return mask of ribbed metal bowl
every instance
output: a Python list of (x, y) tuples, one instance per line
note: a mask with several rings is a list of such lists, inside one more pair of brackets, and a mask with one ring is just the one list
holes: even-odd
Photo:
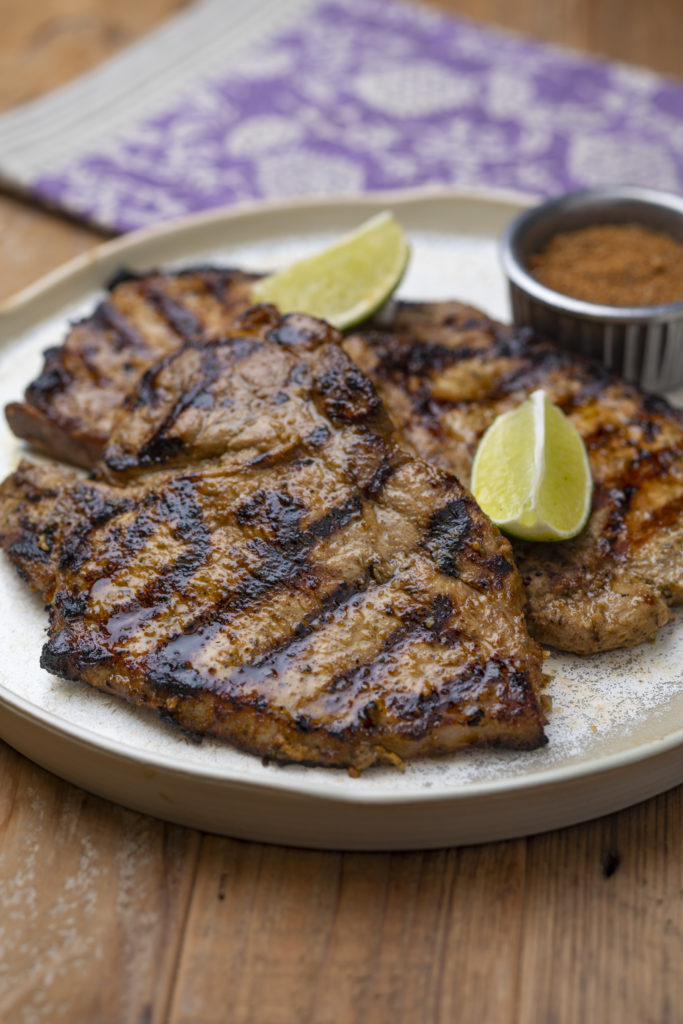
[(592, 189), (568, 194), (545, 202), (523, 213), (513, 220), (501, 239), (501, 261), (509, 283), (514, 323), (530, 325), (572, 349), (599, 359), (620, 374), (647, 390), (665, 390), (683, 385), (683, 301), (653, 306), (618, 307), (591, 303), (564, 295), (540, 283), (526, 268), (530, 256), (540, 250), (556, 234), (597, 224), (634, 223), (667, 233), (683, 244), (683, 196), (644, 187), (619, 186)]

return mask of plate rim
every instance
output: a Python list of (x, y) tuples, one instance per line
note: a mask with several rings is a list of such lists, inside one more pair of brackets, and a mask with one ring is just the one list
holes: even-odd
[(217, 222), (226, 223), (261, 215), (274, 215), (305, 210), (358, 205), (367, 206), (394, 204), (404, 205), (413, 202), (467, 201), (500, 204), (508, 203), (528, 207), (539, 200), (540, 196), (521, 191), (502, 188), (484, 189), (426, 185), (397, 190), (381, 190), (363, 193), (352, 193), (335, 196), (292, 197), (285, 200), (272, 199), (243, 201), (196, 212), (137, 229), (98, 243), (44, 274), (35, 281), (0, 301), (0, 327), (9, 314), (14, 314), (79, 272), (90, 270), (110, 258), (144, 244), (206, 227)]
[[(154, 753), (102, 735), (51, 713), (12, 691), (0, 681), (0, 713), (5, 706), (56, 737), (122, 759), (128, 763), (213, 784), (328, 801), (348, 805), (380, 805), (403, 806), (448, 801), (457, 804), (512, 792), (535, 790), (596, 777), (652, 759), (683, 746), (683, 728), (629, 749), (511, 777), (431, 787), (407, 793), (398, 790), (373, 792), (329, 787), (318, 773), (292, 779), (283, 774), (270, 780), (242, 777), (236, 768), (172, 762), (167, 754)], [(370, 207), (451, 201), (527, 207), (538, 200), (538, 196), (513, 190), (430, 186), (401, 190), (332, 196), (298, 197), (285, 200), (252, 201), (204, 211), (146, 227), (100, 243), (64, 263), (0, 303), (0, 331), (32, 307), (33, 303), (53, 294), (83, 273), (84, 277), (112, 259), (150, 244), (217, 225), (264, 216), (355, 206)], [(1, 348), (12, 340), (0, 337)], [(41, 313), (38, 322), (50, 314)]]
[[(212, 783), (323, 799), (345, 804), (370, 805), (408, 805), (416, 803), (440, 802), (446, 799), (459, 803), (472, 799), (501, 795), (511, 791), (540, 789), (544, 787), (579, 781), (588, 776), (596, 778), (615, 769), (630, 767), (683, 746), (683, 728), (667, 736), (628, 750), (605, 755), (593, 761), (579, 761), (531, 774), (480, 782), (469, 782), (456, 788), (431, 786), (417, 792), (360, 792), (353, 794), (316, 784), (319, 775), (293, 781), (284, 776), (271, 780), (244, 779), (236, 769), (205, 768), (198, 764), (170, 763), (170, 759), (97, 734), (87, 727), (78, 726), (60, 717), (57, 721), (45, 710), (23, 698), (19, 698), (0, 683), (0, 712), (4, 703), (42, 729), (60, 737), (139, 766)], [(334, 770), (324, 766), (302, 766), (319, 772)], [(289, 767), (272, 761), (271, 767), (275, 770)]]

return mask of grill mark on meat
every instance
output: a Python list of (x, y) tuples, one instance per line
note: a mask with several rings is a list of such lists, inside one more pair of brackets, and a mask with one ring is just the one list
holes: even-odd
[(63, 570), (77, 571), (89, 557), (88, 538), (93, 531), (111, 519), (135, 507), (135, 502), (124, 495), (116, 501), (107, 498), (96, 488), (84, 484), (74, 487), (76, 496), (87, 510), (88, 515), (65, 534), (60, 546), (58, 569)]
[[(230, 269), (223, 270), (207, 266), (205, 267), (194, 267), (195, 272), (203, 273), (202, 284), (206, 294), (210, 295), (220, 303), (225, 305), (232, 298), (230, 294), (230, 289), (233, 285), (236, 274), (241, 273)], [(253, 279), (256, 280), (260, 275), (253, 274)]]
[(626, 554), (625, 544), (626, 540), (624, 535), (627, 515), (636, 492), (635, 488), (626, 486), (622, 489), (612, 488), (607, 493), (607, 502), (609, 506), (609, 511), (598, 542), (600, 550), (605, 557), (612, 556), (617, 557), (623, 560)]
[[(683, 508), (683, 496), (680, 495), (648, 514), (647, 526), (633, 532), (628, 530), (627, 519), (635, 498), (645, 484), (666, 479), (671, 469), (683, 454), (679, 449), (667, 448), (653, 451), (640, 451), (619, 479), (620, 486), (609, 488), (605, 501), (611, 506), (603, 534), (599, 539), (599, 544), (605, 553), (609, 552), (623, 559), (627, 558), (629, 548), (654, 530), (663, 530), (677, 521)], [(593, 507), (601, 505), (600, 496), (604, 489), (598, 487)]]
[[(321, 442), (320, 435), (317, 430), (287, 451), (293, 468), (303, 465), (311, 464), (310, 448), (315, 447)], [(282, 451), (277, 450), (273, 451), (266, 451), (250, 459), (246, 464), (247, 468), (257, 468), (262, 469), (279, 465), (282, 460)]]
[(263, 321), (266, 325), (270, 319), (276, 321), (266, 335), (266, 340), (273, 342), (291, 349), (315, 347), (316, 344), (329, 338), (329, 327), (322, 321), (317, 321), (312, 318), (303, 318), (301, 314), (288, 314), (279, 319), (277, 315), (273, 317), (274, 307), (264, 306), (258, 306), (246, 311), (242, 318), (242, 323)]
[[(286, 670), (296, 663), (306, 651), (311, 637), (327, 626), (334, 615), (342, 610), (366, 590), (373, 577), (366, 571), (359, 579), (341, 584), (324, 596), (318, 609), (304, 617), (291, 634), (262, 651), (253, 660), (235, 667), (219, 679), (213, 679), (213, 686), (223, 694), (239, 693), (242, 701), (250, 687), (256, 689), (268, 679), (282, 677)], [(168, 647), (160, 648), (148, 655), (146, 669), (153, 686), (160, 692), (180, 696), (206, 684), (206, 677), (191, 665), (192, 657), (197, 655), (193, 645), (186, 647), (181, 643), (171, 652)], [(180, 655), (190, 653), (190, 657), (184, 660)], [(310, 732), (310, 722), (306, 728)]]
[(359, 494), (353, 494), (343, 503), (310, 524), (308, 531), (311, 536), (323, 539), (328, 538), (337, 531), (342, 529), (361, 515), (363, 507), (363, 502)]
[(513, 571), (513, 565), (503, 554), (498, 554), (484, 561), (486, 567), (494, 576), (499, 583), (502, 579)]
[[(421, 389), (420, 380), (426, 375), (430, 376), (458, 363), (473, 359), (480, 359), (484, 353), (487, 360), (506, 358), (515, 360), (528, 355), (530, 333), (526, 328), (513, 332), (485, 318), (479, 319), (471, 318), (460, 326), (460, 331), (477, 333), (481, 339), (478, 344), (458, 344), (457, 348), (442, 343), (421, 338), (418, 342), (403, 333), (389, 334), (374, 330), (364, 332), (364, 337), (378, 358), (376, 369), (372, 374), (378, 377), (391, 377), (402, 382), (411, 377), (417, 378), (410, 384), (416, 389), (413, 393), (416, 399), (421, 392), (426, 399), (428, 392)], [(450, 318), (446, 317), (442, 325), (449, 326)], [(529, 358), (526, 373), (533, 361)], [(510, 390), (514, 389), (511, 375)], [(508, 387), (507, 382), (500, 389)]]
[(264, 491), (260, 490), (251, 495), (248, 499), (235, 510), (235, 519), (240, 526), (266, 524), (287, 546), (300, 539), (299, 523), (305, 510), (303, 504), (286, 491)]
[[(422, 545), (431, 555), (445, 574), (454, 578), (460, 578), (466, 562), (478, 564), (482, 570), (477, 576), (468, 576), (467, 583), (478, 591), (487, 591), (493, 587), (501, 589), (507, 576), (514, 571), (513, 563), (501, 553), (482, 560), (480, 553), (480, 545), (477, 539), (477, 529), (471, 517), (470, 499), (464, 497), (455, 500), (432, 513)], [(466, 560), (462, 555), (463, 549), (467, 550)]]
[(451, 577), (458, 578), (460, 574), (458, 563), (458, 554), (467, 543), (474, 528), (474, 524), (470, 515), (469, 502), (466, 497), (458, 497), (431, 514), (422, 545), (434, 558), (442, 572)]
[[(170, 488), (161, 495), (151, 494), (124, 536), (119, 537), (120, 556), (117, 564), (105, 568), (114, 574), (124, 564), (142, 550), (158, 529), (159, 520), (172, 523), (172, 534), (188, 545), (169, 566), (159, 567), (147, 584), (128, 600), (116, 606), (107, 624), (107, 629), (113, 641), (118, 644), (132, 636), (143, 624), (156, 616), (160, 608), (167, 604), (170, 594), (184, 594), (195, 572), (206, 564), (211, 551), (211, 534), (203, 518), (201, 509), (196, 499), (192, 482), (184, 478), (179, 478), (171, 482)], [(58, 594), (55, 605), (62, 610)]]
[[(184, 637), (200, 635), (194, 655), (235, 617), (244, 614), (250, 606), (272, 596), (276, 590), (315, 582), (316, 570), (309, 560), (309, 552), (317, 542), (344, 528), (362, 513), (362, 500), (354, 494), (342, 504), (311, 523), (305, 531), (299, 531), (299, 522), (306, 509), (285, 492), (258, 492), (235, 510), (235, 521), (242, 526), (266, 526), (284, 547), (283, 551), (263, 538), (253, 537), (247, 544), (261, 559), (261, 563), (232, 590), (224, 595), (216, 605), (203, 611), (185, 626)], [(171, 566), (158, 571), (158, 576), (128, 602), (118, 606), (111, 620), (112, 636), (118, 641), (126, 639), (155, 614), (167, 599), (169, 591), (183, 593), (186, 580), (206, 562), (211, 550), (210, 535), (202, 521), (201, 511), (193, 498), (191, 480), (175, 481), (171, 499), (164, 496), (164, 508), (159, 510), (163, 519), (175, 522), (179, 536), (191, 546)], [(130, 542), (122, 545), (131, 555), (142, 547), (151, 534), (146, 528), (145, 516), (141, 515), (132, 528), (134, 532)], [(188, 653), (196, 641), (179, 636), (170, 638), (169, 644), (178, 644), (186, 650), (186, 660), (192, 660)]]
[(379, 495), (390, 478), (407, 460), (407, 456), (397, 458), (395, 454), (390, 455), (388, 452), (383, 452), (377, 465), (370, 477), (363, 485), (363, 493), (369, 497), (375, 497)]
[(380, 359), (378, 370), (379, 375), (392, 375), (396, 373), (411, 375), (419, 375), (427, 371), (440, 370), (462, 359), (469, 358), (474, 354), (474, 350), (466, 349), (455, 350), (436, 343), (417, 344), (398, 336), (388, 336), (369, 331), (366, 336), (369, 343), (377, 353)]
[(417, 643), (421, 641), (440, 641), (445, 627), (453, 611), (453, 602), (447, 595), (437, 594), (427, 605), (420, 607), (413, 607), (401, 617), (402, 621), (384, 640), (378, 650), (370, 660), (358, 664), (335, 676), (328, 683), (326, 688), (331, 694), (343, 693), (351, 689), (363, 688), (372, 694), (373, 686), (383, 673), (388, 656), (407, 643)]
[(304, 446), (316, 448), (325, 444), (331, 435), (330, 430), (325, 424), (321, 424), (304, 438)]
[(192, 678), (199, 681), (204, 677), (191, 665), (199, 659), (201, 652), (234, 617), (272, 594), (277, 589), (301, 586), (314, 589), (319, 580), (315, 569), (308, 560), (308, 545), (302, 544), (283, 550), (260, 539), (253, 539), (247, 544), (260, 558), (260, 565), (233, 590), (199, 615), (186, 626), (183, 633), (175, 635), (159, 646), (152, 656), (147, 659), (150, 681), (156, 686), (161, 676), (176, 675), (184, 679), (189, 666)]
[(143, 289), (144, 295), (166, 322), (179, 336), (182, 342), (197, 342), (205, 335), (204, 326), (198, 318), (186, 307), (155, 286), (147, 284)]
[[(93, 318), (94, 323), (111, 332), (111, 341), (115, 349), (119, 351), (124, 348), (129, 348), (134, 350), (149, 351), (148, 343), (144, 336), (114, 305), (111, 301), (105, 299), (96, 309)], [(82, 320), (82, 324), (87, 324), (88, 320)]]
[[(166, 436), (183, 412), (192, 407), (207, 408), (207, 399), (211, 399), (209, 388), (223, 369), (223, 365), (218, 361), (214, 346), (210, 345), (197, 348), (201, 361), (201, 373), (196, 384), (180, 395), (153, 435), (139, 449), (136, 462), (145, 466), (163, 463), (172, 455), (178, 454), (184, 447), (179, 437), (170, 438)], [(244, 339), (238, 339), (232, 349), (239, 359), (243, 359), (259, 347), (258, 343)], [(149, 381), (145, 381), (145, 395), (149, 394)], [(121, 467), (111, 465), (110, 458), (106, 458), (107, 463), (113, 470)]]

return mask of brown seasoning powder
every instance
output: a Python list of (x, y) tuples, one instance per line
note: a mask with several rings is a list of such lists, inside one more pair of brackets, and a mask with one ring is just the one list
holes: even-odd
[(603, 305), (622, 306), (647, 306), (683, 300), (683, 245), (666, 234), (635, 224), (599, 224), (554, 236), (542, 251), (530, 257), (528, 267), (531, 274), (543, 284), (568, 296)]

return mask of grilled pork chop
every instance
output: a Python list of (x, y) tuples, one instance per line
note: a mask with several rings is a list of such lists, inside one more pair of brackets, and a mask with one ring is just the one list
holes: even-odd
[(72, 469), (23, 465), (0, 486), (0, 542), (21, 574), (42, 594), (50, 610), (50, 634), (41, 659), (45, 669), (155, 708), (191, 731), (222, 737), (247, 750), (276, 759), (360, 768), (419, 755), (440, 754), (474, 743), (530, 748), (545, 742), (540, 699), (542, 651), (527, 635), (522, 611), (523, 591), (508, 545), (453, 476), (405, 453), (394, 443), (385, 412), (372, 385), (342, 351), (337, 331), (306, 316), (279, 317), (270, 307), (255, 307), (229, 336), (203, 343), (189, 343), (144, 373), (115, 428), (96, 479), (85, 479)]
[(572, 420), (586, 443), (595, 486), (591, 517), (584, 531), (573, 541), (551, 544), (513, 542), (513, 549), (528, 595), (527, 619), (531, 633), (538, 641), (581, 654), (631, 646), (654, 635), (671, 617), (669, 606), (683, 601), (683, 414), (658, 397), (647, 396), (597, 364), (522, 331), (493, 322), (477, 309), (454, 302), (426, 304), (398, 303), (391, 326), (354, 334), (345, 340), (344, 348), (376, 385), (407, 449), (467, 481), (478, 440), (497, 415), (516, 406), (541, 386)]
[[(600, 366), (492, 321), (473, 307), (454, 303), (398, 303), (394, 324), (347, 338), (347, 349), (375, 382), (408, 449), (468, 481), (472, 457), (480, 436), (497, 414), (515, 405), (540, 385), (570, 414), (587, 443), (596, 484), (592, 520), (577, 540), (554, 545), (514, 543), (514, 552), (522, 570), (528, 598), (527, 618), (534, 637), (563, 649), (584, 653), (631, 646), (651, 636), (670, 619), (669, 605), (682, 600), (681, 473), (681, 416), (664, 403), (611, 376)], [(25, 401), (8, 406), (7, 415), (14, 432), (51, 454), (90, 468), (101, 458), (124, 399), (155, 360), (190, 342), (199, 343), (228, 329), (249, 302), (249, 287), (255, 276), (232, 270), (196, 269), (178, 273), (157, 273), (138, 278), (123, 275), (93, 316), (73, 326), (63, 346), (48, 351), (44, 371), (27, 389)]]
[(72, 326), (63, 345), (46, 350), (43, 371), (26, 389), (24, 401), (9, 403), (5, 414), (14, 433), (48, 454), (89, 469), (100, 458), (122, 403), (136, 385), (142, 373), (157, 360), (187, 342), (221, 335), (233, 325), (235, 316), (249, 305), (249, 288), (255, 276), (237, 270), (205, 268), (171, 273), (152, 273), (140, 277), (125, 272), (112, 282), (109, 296), (100, 303), (93, 314)]

